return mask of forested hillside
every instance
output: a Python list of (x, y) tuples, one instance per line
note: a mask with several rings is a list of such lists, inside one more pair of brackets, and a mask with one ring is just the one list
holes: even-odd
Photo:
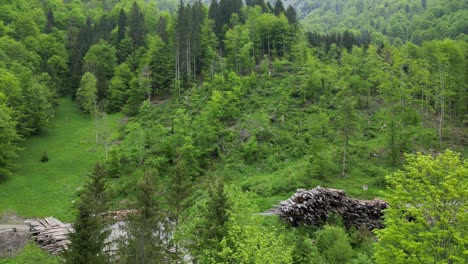
[[(182, 263), (462, 263), (466, 260), (467, 190), (468, 99), (467, 95), (468, 67), (468, 7), (466, 1), (288, 1), (271, 3), (261, 0), (212, 0), (207, 6), (200, 1), (180, 2), (174, 10), (170, 10), (171, 1), (105, 1), (11, 0), (0, 3), (0, 186), (15, 177), (15, 164), (20, 164), (22, 141), (41, 133), (53, 118), (57, 98), (70, 95), (95, 128), (96, 147), (106, 153), (96, 163), (83, 187), (61, 196), (76, 218), (70, 248), (64, 255), (48, 261), (64, 260), (68, 263)], [(345, 229), (339, 215), (329, 215), (316, 226), (291, 227), (266, 211), (291, 195), (299, 188), (310, 189), (318, 185), (345, 190), (349, 196), (368, 199), (379, 198), (388, 200), (390, 206), (382, 230), (370, 230), (364, 225)], [(128, 218), (124, 234), (112, 256), (102, 252), (108, 234), (106, 212), (121, 209), (138, 210)], [(108, 113), (124, 114), (120, 128), (107, 127)]]
[(372, 1), (359, 0), (353, 1), (335, 0), (331, 1), (311, 0), (298, 1), (292, 0), (285, 0), (283, 4), (295, 7), (303, 20), (304, 28), (312, 32), (324, 34), (339, 33), (349, 30), (358, 37), (367, 37), (368, 33), (376, 43), (384, 41), (387, 37), (392, 43), (399, 44), (410, 41), (417, 44), (434, 39), (455, 38), (466, 40), (468, 33), (468, 24), (466, 20), (468, 9), (468, 3), (462, 0), (457, 1), (421, 0), (399, 1), (376, 0)]

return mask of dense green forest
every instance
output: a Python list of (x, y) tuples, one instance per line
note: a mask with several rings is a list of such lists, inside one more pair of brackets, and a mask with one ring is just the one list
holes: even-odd
[[(468, 3), (462, 0), (372, 1), (316, 1), (212, 0), (208, 2), (108, 0), (4, 0), (0, 4), (0, 187), (15, 178), (25, 141), (41, 135), (53, 121), (57, 104), (68, 105), (61, 97), (72, 97), (92, 126), (97, 150), (104, 153), (92, 168), (85, 164), (90, 177), (81, 180), (79, 190), (70, 190), (64, 201), (75, 220), (70, 249), (63, 256), (51, 258), (30, 244), (19, 257), (6, 259), (4, 263), (22, 263), (29, 258), (38, 262), (101, 263), (464, 263), (467, 259), (468, 170), (466, 161), (468, 138)], [(382, 198), (390, 204), (384, 219), (385, 229), (370, 231), (361, 226), (346, 230), (338, 216), (330, 215), (322, 227), (309, 226), (291, 227), (274, 216), (259, 215), (293, 194), (298, 188), (311, 189), (318, 185), (345, 190), (351, 196), (365, 199)], [(111, 256), (102, 252), (109, 231), (101, 213), (119, 209), (137, 209), (139, 213), (131, 216), (116, 253)], [(120, 126), (109, 126), (108, 121), (118, 117), (124, 115)], [(46, 212), (66, 217), (62, 212)], [(41, 161), (49, 161), (45, 152)]]

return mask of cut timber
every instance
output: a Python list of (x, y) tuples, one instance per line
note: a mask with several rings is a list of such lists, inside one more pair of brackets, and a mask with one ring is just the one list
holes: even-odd
[(330, 216), (334, 214), (342, 217), (345, 227), (348, 228), (354, 227), (358, 228), (363, 226), (370, 230), (377, 228), (382, 228), (381, 218), (383, 215), (383, 210), (387, 208), (388, 204), (384, 201), (380, 200), (359, 200), (346, 197), (345, 192), (341, 190), (325, 188), (319, 186), (313, 189), (309, 190), (298, 189), (296, 193), (287, 200), (281, 203), (278, 213), (282, 219), (288, 221), (291, 225), (296, 226), (303, 225), (308, 226), (310, 225), (321, 226), (328, 220)]
[(35, 242), (44, 250), (54, 255), (58, 255), (65, 251), (70, 243), (67, 235), (74, 231), (71, 224), (66, 224), (52, 217), (47, 217), (43, 219), (32, 219), (26, 222), (30, 228), (30, 232)]

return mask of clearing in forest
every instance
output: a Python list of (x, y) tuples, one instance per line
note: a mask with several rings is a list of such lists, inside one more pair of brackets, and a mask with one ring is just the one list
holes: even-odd
[[(104, 145), (96, 144), (95, 123), (89, 114), (82, 113), (74, 102), (69, 98), (60, 98), (55, 117), (41, 134), (27, 138), (21, 145), (23, 149), (19, 154), (16, 164), (16, 175), (9, 178), (0, 183), (0, 215), (6, 212), (13, 212), (23, 217), (38, 217), (53, 216), (63, 221), (69, 221), (73, 219), (72, 201), (77, 198), (77, 190), (83, 183), (86, 176), (97, 160), (103, 160), (105, 156)], [(116, 131), (122, 117), (120, 114), (107, 115), (107, 126), (109, 131)], [(41, 158), (46, 151), (48, 158), (48, 162), (41, 162)]]

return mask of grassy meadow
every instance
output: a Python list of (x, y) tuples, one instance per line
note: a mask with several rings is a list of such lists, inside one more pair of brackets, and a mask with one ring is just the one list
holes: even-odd
[[(74, 102), (69, 98), (61, 98), (56, 109), (55, 118), (50, 123), (47, 128), (38, 135), (27, 138), (22, 144), (22, 149), (16, 162), (16, 175), (9, 178), (0, 184), (0, 215), (4, 213), (14, 213), (24, 217), (36, 217), (53, 216), (63, 221), (71, 221), (73, 217), (72, 210), (72, 202), (76, 197), (76, 191), (83, 183), (87, 175), (92, 169), (96, 161), (105, 159), (104, 145), (96, 145), (95, 132), (95, 123), (89, 114), (82, 113)], [(118, 127), (122, 118), (119, 114), (107, 116), (109, 131), (115, 131)], [(50, 161), (46, 162), (39, 161), (45, 151)]]

